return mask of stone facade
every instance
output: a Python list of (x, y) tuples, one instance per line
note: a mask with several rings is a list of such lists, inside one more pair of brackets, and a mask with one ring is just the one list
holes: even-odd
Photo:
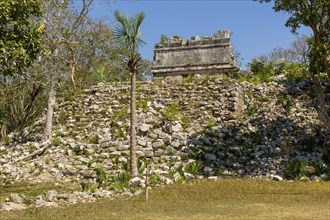
[(183, 76), (191, 74), (213, 75), (233, 71), (237, 71), (237, 67), (234, 60), (230, 37), (230, 32), (225, 30), (226, 31), (219, 31), (218, 34), (213, 37), (202, 37), (202, 40), (197, 36), (192, 37), (186, 41), (178, 36), (174, 36), (168, 41), (162, 44), (160, 43), (156, 44), (154, 50), (154, 61), (152, 71), (154, 77), (173, 76)]

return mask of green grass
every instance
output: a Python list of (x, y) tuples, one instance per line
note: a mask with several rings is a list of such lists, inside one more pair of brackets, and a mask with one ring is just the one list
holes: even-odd
[(22, 183), (15, 184), (11, 185), (0, 185), (0, 204), (4, 203), (6, 197), (13, 193), (23, 194), (30, 198), (34, 197), (38, 195), (44, 194), (48, 191), (53, 189), (59, 192), (70, 192), (79, 189), (80, 187), (75, 186), (71, 184), (65, 184), (57, 185), (50, 183), (43, 183), (35, 184), (22, 182)]
[(330, 187), (329, 182), (280, 182), (261, 180), (255, 180), (243, 179), (239, 180), (231, 179), (225, 179), (215, 182), (211, 182), (203, 181), (191, 184), (176, 185), (168, 186), (164, 188), (154, 188), (150, 190), (149, 201), (145, 203), (143, 195), (130, 198), (119, 198), (112, 200), (106, 199), (98, 200), (96, 203), (68, 205), (62, 205), (58, 208), (41, 208), (37, 209), (33, 208), (21, 211), (5, 212), (0, 212), (1, 219), (330, 219), (330, 213), (329, 209), (330, 201)]

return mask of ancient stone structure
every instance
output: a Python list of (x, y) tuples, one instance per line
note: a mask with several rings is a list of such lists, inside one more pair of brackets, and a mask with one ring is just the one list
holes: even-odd
[(220, 74), (226, 72), (237, 71), (237, 67), (234, 60), (230, 37), (230, 32), (226, 30), (220, 31), (213, 37), (202, 37), (202, 40), (197, 36), (192, 37), (186, 41), (178, 36), (174, 36), (166, 42), (156, 44), (154, 50), (154, 61), (152, 71), (154, 77), (173, 76), (183, 76), (191, 74), (211, 75)]

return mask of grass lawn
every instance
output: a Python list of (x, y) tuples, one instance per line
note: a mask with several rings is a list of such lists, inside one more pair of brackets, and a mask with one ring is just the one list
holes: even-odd
[[(150, 191), (149, 201), (145, 203), (143, 195), (130, 198), (106, 199), (98, 200), (98, 202), (86, 204), (65, 205), (58, 208), (32, 208), (20, 211), (0, 212), (0, 219), (111, 219), (321, 219), (330, 220), (330, 182), (280, 182), (261, 180), (242, 179), (238, 180), (234, 179), (223, 179), (215, 182), (202, 181), (190, 184), (175, 185), (167, 186), (163, 188), (155, 188)], [(6, 188), (0, 188), (3, 192), (1, 195), (8, 193)], [(33, 191), (37, 186), (31, 186), (29, 191)], [(10, 193), (14, 193), (12, 187)]]

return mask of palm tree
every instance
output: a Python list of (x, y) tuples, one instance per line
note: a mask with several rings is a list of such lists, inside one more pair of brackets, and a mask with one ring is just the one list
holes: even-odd
[(141, 12), (131, 17), (126, 16), (121, 14), (119, 11), (115, 11), (114, 15), (118, 23), (118, 26), (116, 26), (114, 32), (116, 37), (123, 45), (128, 51), (128, 53), (125, 59), (127, 66), (131, 76), (130, 106), (130, 162), (131, 176), (135, 178), (138, 174), (136, 152), (136, 129), (137, 125), (136, 116), (136, 76), (138, 72), (139, 63), (141, 58), (137, 48), (145, 42), (140, 38), (140, 26), (144, 19), (145, 15), (143, 12)]

